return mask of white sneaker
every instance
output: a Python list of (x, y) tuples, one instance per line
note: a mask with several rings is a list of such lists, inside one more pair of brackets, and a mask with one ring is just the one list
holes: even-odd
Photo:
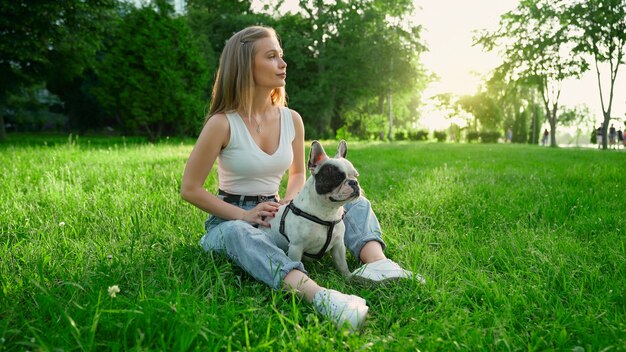
[(409, 279), (414, 278), (421, 283), (426, 284), (425, 280), (421, 275), (413, 273), (402, 268), (396, 263), (389, 259), (382, 259), (377, 261), (363, 265), (352, 273), (352, 278), (362, 279), (374, 282), (382, 282), (390, 280), (405, 279)]
[(329, 319), (340, 329), (347, 322), (351, 331), (358, 330), (365, 320), (369, 308), (363, 298), (353, 295), (347, 295), (335, 290), (325, 289), (316, 293), (313, 300), (313, 305), (318, 312)]

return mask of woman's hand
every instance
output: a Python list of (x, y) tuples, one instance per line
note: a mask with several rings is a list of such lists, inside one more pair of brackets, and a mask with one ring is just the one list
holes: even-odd
[(267, 202), (259, 203), (255, 208), (245, 211), (242, 220), (250, 223), (257, 224), (267, 227), (271, 226), (268, 221), (272, 219), (276, 214), (280, 205), (280, 204), (276, 202), (269, 201)]

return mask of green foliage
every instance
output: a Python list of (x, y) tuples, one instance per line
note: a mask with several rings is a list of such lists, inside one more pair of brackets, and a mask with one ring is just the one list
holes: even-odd
[(439, 142), (445, 142), (447, 138), (447, 133), (444, 131), (434, 131), (433, 134), (434, 138)]
[(336, 139), (342, 139), (338, 136), (344, 136), (355, 139), (364, 140), (370, 140), (383, 139), (379, 136), (384, 135), (384, 131), (388, 129), (388, 121), (387, 117), (381, 114), (370, 114), (357, 110), (347, 112), (344, 116), (345, 125), (336, 131)]
[[(46, 88), (62, 99), (63, 112), (69, 119), (65, 127), (82, 133), (111, 126), (124, 133), (145, 134), (155, 139), (162, 134), (195, 134), (202, 120), (222, 49), (227, 38), (244, 27), (257, 24), (275, 27), (281, 37), (289, 69), (288, 91), (290, 105), (301, 113), (305, 121), (307, 136), (331, 138), (344, 125), (359, 139), (378, 139), (379, 131), (369, 127), (383, 115), (388, 116), (390, 101), (393, 96), (394, 127), (406, 128), (417, 119), (417, 108), (427, 79), (418, 57), (425, 49), (420, 37), (421, 26), (402, 21), (415, 8), (411, 0), (377, 1), (301, 2), (302, 12), (269, 15), (252, 12), (251, 1), (209, 0), (188, 0), (185, 15), (173, 15), (166, 0), (152, 1), (155, 15), (135, 8), (135, 4), (113, 0), (93, 1), (68, 0), (39, 2), (17, 1), (3, 2), (0, 8), (0, 112), (10, 89), (17, 90), (20, 85), (45, 82)], [(359, 111), (361, 123), (355, 126), (345, 119), (351, 111)], [(275, 1), (266, 6), (267, 11), (280, 7), (281, 2)], [(4, 126), (4, 115), (0, 113), (0, 127)]]
[(271, 20), (266, 16), (252, 13), (251, 8), (251, 2), (247, 0), (240, 0), (236, 1), (228, 0), (189, 0), (185, 3), (187, 12), (185, 17), (193, 33), (203, 60), (212, 74), (207, 86), (212, 87), (219, 64), (219, 56), (222, 51), (226, 41), (231, 36), (238, 31), (248, 26), (259, 24), (263, 24), (268, 25)]
[[(399, 17), (412, 11), (412, 3), (407, 1), (385, 2), (350, 1), (328, 2), (317, 1), (300, 3), (303, 13), (282, 15), (274, 24), (284, 45), (289, 74), (287, 87), (290, 97), (290, 105), (300, 111), (307, 126), (314, 126), (317, 133), (310, 138), (331, 134), (346, 123), (346, 113), (357, 109), (375, 119), (375, 114), (386, 114), (383, 103), (391, 91), (394, 97), (406, 95), (413, 96), (422, 89), (425, 76), (418, 60), (419, 54), (425, 50), (420, 38), (421, 27), (417, 26), (409, 28), (400, 25)], [(412, 118), (412, 112), (401, 113), (403, 106), (411, 105), (410, 97), (407, 102), (393, 109), (406, 118)], [(379, 104), (371, 104), (371, 100), (378, 100)]]
[(482, 127), (488, 129), (494, 129), (499, 128), (502, 122), (502, 112), (499, 105), (495, 100), (495, 99), (483, 91), (472, 96), (467, 95), (460, 98), (458, 104), (466, 111), (472, 114), (478, 122), (479, 121)]
[(500, 49), (504, 55), (504, 62), (499, 69), (506, 73), (513, 80), (522, 79), (536, 86), (542, 97), (546, 114), (551, 127), (552, 139), (552, 145), (556, 147), (554, 136), (556, 132), (557, 114), (561, 85), (566, 78), (576, 78), (589, 68), (584, 57), (570, 54), (574, 47), (566, 19), (567, 2), (563, 0), (522, 0), (515, 9), (506, 13), (501, 16), (499, 29), (490, 33), (485, 31), (476, 38), (476, 43), (488, 50)]
[[(519, 143), (526, 143), (528, 133), (528, 129), (532, 119), (536, 115), (540, 114), (543, 109), (539, 104), (540, 102), (539, 93), (533, 81), (526, 79), (521, 79), (513, 80), (509, 79), (508, 74), (503, 68), (494, 70), (492, 75), (487, 81), (485, 85), (485, 91), (487, 95), (493, 97), (503, 114), (502, 129), (512, 128), (512, 142)], [(539, 118), (540, 122), (545, 119)]]
[[(356, 335), (337, 330), (300, 298), (270, 289), (252, 278), (224, 257), (207, 255), (198, 245), (206, 214), (179, 199), (181, 170), (191, 150), (191, 141), (149, 144), (127, 139), (76, 139), (54, 140), (11, 135), (0, 147), (0, 164), (5, 168), (0, 189), (0, 337), (0, 350), (65, 350), (183, 351), (192, 350), (318, 351), (491, 350), (617, 350), (626, 345), (625, 323), (626, 251), (624, 244), (623, 189), (623, 154), (571, 148), (551, 149), (530, 146), (435, 143), (350, 143), (349, 157), (360, 173), (359, 180), (380, 221), (387, 246), (386, 255), (411, 270), (426, 276), (426, 286), (411, 280), (377, 286), (363, 286), (339, 276), (329, 258), (305, 263), (307, 271), (321, 285), (364, 297), (371, 309), (364, 329)], [(210, 174), (205, 187), (212, 192), (218, 190), (215, 171)], [(122, 290), (113, 299), (107, 292), (115, 284)], [(348, 254), (350, 268), (357, 268), (360, 261)]]
[[(45, 81), (51, 81), (50, 77), (56, 77), (57, 81), (71, 82), (82, 75), (95, 59), (95, 54), (101, 44), (101, 37), (106, 30), (108, 21), (113, 11), (115, 0), (90, 1), (70, 0), (59, 1), (55, 0), (30, 1), (24, 0), (0, 1), (0, 141), (5, 137), (3, 105), (13, 103), (8, 100), (9, 95)], [(59, 89), (54, 93), (61, 93), (65, 90)], [(8, 108), (15, 109), (15, 105)]]
[(192, 32), (184, 19), (173, 17), (167, 8), (144, 7), (131, 9), (124, 17), (107, 46), (104, 56), (97, 69), (99, 83), (92, 91), (109, 114), (114, 115), (126, 130), (132, 133), (145, 133), (152, 141), (162, 135), (191, 134), (198, 129), (202, 122), (207, 98), (206, 94), (208, 77), (206, 68), (195, 44)]
[(50, 131), (60, 131), (66, 121), (66, 117), (54, 111), (58, 111), (61, 104), (58, 98), (46, 91), (41, 84), (22, 88), (8, 94), (6, 106), (11, 107), (3, 112), (6, 116), (6, 121), (10, 126), (10, 131), (28, 132), (45, 130)]
[(524, 109), (523, 111), (517, 114), (511, 130), (512, 134), (511, 142), (516, 143), (527, 143), (528, 128), (529, 122), (531, 118), (531, 113), (528, 109)]
[(496, 131), (481, 131), (480, 133), (479, 131), (479, 136), (482, 143), (497, 143), (499, 138), (501, 137), (501, 133)]
[[(570, 25), (570, 31), (574, 32), (573, 41), (575, 45), (573, 52), (581, 56), (590, 55), (593, 59), (596, 70), (601, 106), (603, 114), (603, 133), (607, 136), (607, 127), (612, 117), (611, 112), (613, 101), (615, 84), (620, 66), (624, 65), (624, 57), (626, 53), (626, 0), (580, 0), (574, 2), (565, 9), (564, 21)], [(596, 68), (602, 63), (608, 63), (610, 70), (608, 79), (601, 77), (601, 71)], [(607, 137), (603, 141), (603, 148), (607, 149)]]
[(429, 136), (429, 131), (427, 130), (412, 130), (408, 131), (408, 139), (412, 141), (427, 141)]
[(396, 141), (402, 141), (407, 139), (408, 137), (407, 132), (403, 130), (395, 130), (393, 136), (393, 140)]
[(477, 131), (468, 131), (466, 134), (466, 139), (468, 143), (470, 143), (478, 141), (480, 137), (480, 133)]
[(335, 138), (339, 140), (343, 139), (347, 141), (351, 141), (359, 139), (350, 132), (349, 132), (347, 127), (343, 126), (336, 131), (336, 135)]
[[(36, 83), (43, 79), (45, 75), (57, 69), (61, 69), (72, 78), (83, 71), (86, 62), (95, 59), (95, 52), (100, 44), (100, 36), (104, 30), (101, 18), (108, 16), (113, 7), (113, 0), (91, 1), (70, 0), (64, 1), (47, 0), (37, 1), (14, 0), (0, 2), (0, 104), (9, 91), (27, 83)], [(57, 64), (58, 59), (63, 60), (62, 65)]]
[(584, 106), (568, 107), (564, 107), (559, 114), (558, 119), (559, 123), (564, 126), (575, 126), (583, 124), (593, 124), (594, 121), (588, 107), (583, 105)]

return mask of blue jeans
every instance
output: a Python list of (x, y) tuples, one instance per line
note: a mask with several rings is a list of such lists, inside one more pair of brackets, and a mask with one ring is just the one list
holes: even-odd
[[(302, 263), (291, 260), (284, 251), (277, 247), (270, 235), (248, 223), (240, 220), (227, 220), (214, 216), (210, 216), (205, 223), (206, 234), (200, 239), (200, 244), (206, 252), (210, 251), (227, 256), (245, 271), (256, 279), (275, 289), (280, 289), (283, 278), (291, 271), (295, 269), (307, 273)], [(368, 241), (378, 241), (385, 248), (379, 222), (372, 210), (370, 202), (363, 196), (343, 206), (346, 212), (344, 219), (345, 226), (344, 243), (353, 256), (358, 259), (362, 248)], [(234, 204), (246, 210), (254, 208), (258, 203), (253, 202)]]

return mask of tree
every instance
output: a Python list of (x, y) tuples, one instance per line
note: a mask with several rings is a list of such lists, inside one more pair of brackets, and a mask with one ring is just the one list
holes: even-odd
[[(253, 13), (251, 9), (251, 1), (247, 0), (187, 0), (186, 5), (186, 18), (191, 29), (197, 39), (199, 49), (203, 58), (207, 64), (210, 72), (216, 72), (219, 64), (219, 56), (225, 45), (226, 40), (238, 31), (250, 25), (263, 24), (267, 24), (272, 20), (265, 16)], [(214, 82), (209, 82), (210, 86)]]
[(172, 17), (172, 8), (162, 3), (158, 3), (158, 7), (152, 6), (132, 9), (123, 19), (109, 43), (101, 61), (97, 67), (98, 85), (93, 90), (95, 95), (108, 113), (116, 117), (121, 126), (131, 133), (144, 132), (151, 141), (158, 138), (163, 134), (184, 134), (196, 131), (202, 121), (203, 109), (208, 99), (208, 78), (206, 67), (202, 60), (190, 29), (185, 19)]
[[(111, 13), (114, 7), (115, 0), (68, 0), (64, 1), (50, 0), (35, 1), (31, 0), (0, 1), (0, 141), (5, 137), (3, 111), (2, 107), (10, 93), (25, 86), (45, 81), (48, 74), (60, 68), (72, 79), (83, 71), (86, 62), (92, 58), (100, 46), (102, 34), (106, 27), (104, 19)], [(57, 66), (60, 51), (65, 61)]]
[(562, 82), (568, 77), (578, 77), (587, 69), (587, 65), (583, 58), (569, 53), (573, 48), (567, 25), (563, 21), (565, 14), (565, 0), (522, 0), (517, 7), (501, 16), (499, 29), (492, 33), (484, 32), (476, 39), (476, 43), (491, 51), (497, 48), (501, 48), (504, 59), (501, 69), (509, 73), (511, 79), (525, 79), (537, 86), (542, 98), (547, 119), (550, 125), (551, 146), (556, 146), (556, 137), (557, 115)]
[[(386, 114), (384, 104), (389, 108), (391, 93), (395, 95), (418, 91), (420, 82), (424, 76), (417, 60), (419, 53), (425, 50), (419, 36), (421, 26), (403, 26), (399, 19), (412, 10), (412, 2), (407, 0), (385, 1), (364, 1), (348, 0), (332, 2), (318, 0), (300, 2), (303, 13), (300, 19), (289, 18), (289, 23), (299, 23), (300, 33), (290, 29), (279, 31), (286, 45), (299, 45), (303, 51), (298, 51), (298, 58), (305, 59), (293, 65), (308, 77), (303, 80), (308, 84), (299, 84), (295, 89), (288, 83), (291, 102), (311, 108), (302, 112), (305, 120), (315, 117), (313, 124), (319, 134), (332, 134), (346, 122), (343, 117), (346, 112), (364, 105), (369, 107), (372, 99), (378, 99), (378, 105), (370, 112), (374, 115)], [(286, 51), (287, 61), (291, 65), (290, 52)], [(298, 40), (292, 44), (287, 43), (293, 39)]]
[[(400, 19), (412, 10), (412, 0), (384, 1), (380, 0), (300, 1), (300, 11), (293, 13), (278, 13), (281, 1), (265, 7), (265, 13), (252, 13), (250, 1), (212, 0), (189, 0), (187, 6), (189, 22), (196, 36), (202, 38), (202, 49), (212, 68), (217, 68), (217, 59), (226, 39), (242, 28), (253, 24), (268, 25), (276, 29), (284, 51), (289, 73), (287, 84), (289, 103), (301, 113), (305, 123), (306, 135), (312, 138), (324, 138), (333, 137), (337, 130), (350, 122), (370, 117), (376, 119), (389, 110), (390, 91), (395, 96), (393, 110), (395, 123), (406, 118), (415, 100), (407, 95), (414, 95), (422, 89), (424, 73), (417, 59), (420, 52), (425, 51), (419, 36), (421, 26), (400, 24)], [(347, 120), (348, 112), (359, 111), (359, 118)], [(361, 128), (372, 124), (359, 122)]]
[[(624, 63), (624, 59), (626, 39), (626, 0), (579, 0), (567, 8), (566, 15), (567, 20), (575, 32), (574, 38), (576, 45), (573, 52), (589, 54), (593, 60), (596, 73), (603, 117), (603, 135), (606, 136), (611, 117), (611, 111), (613, 100), (614, 86), (620, 66)], [(606, 98), (602, 84), (600, 64), (608, 63), (610, 69), (608, 94)], [(603, 149), (607, 149), (607, 138), (603, 138)]]
[(490, 96), (485, 92), (480, 92), (474, 95), (466, 95), (461, 97), (458, 102), (461, 107), (466, 111), (470, 113), (475, 117), (473, 129), (474, 131), (478, 130), (477, 122), (480, 122), (482, 129), (489, 131), (496, 131), (501, 127), (502, 117), (502, 111), (499, 105), (494, 98)]

